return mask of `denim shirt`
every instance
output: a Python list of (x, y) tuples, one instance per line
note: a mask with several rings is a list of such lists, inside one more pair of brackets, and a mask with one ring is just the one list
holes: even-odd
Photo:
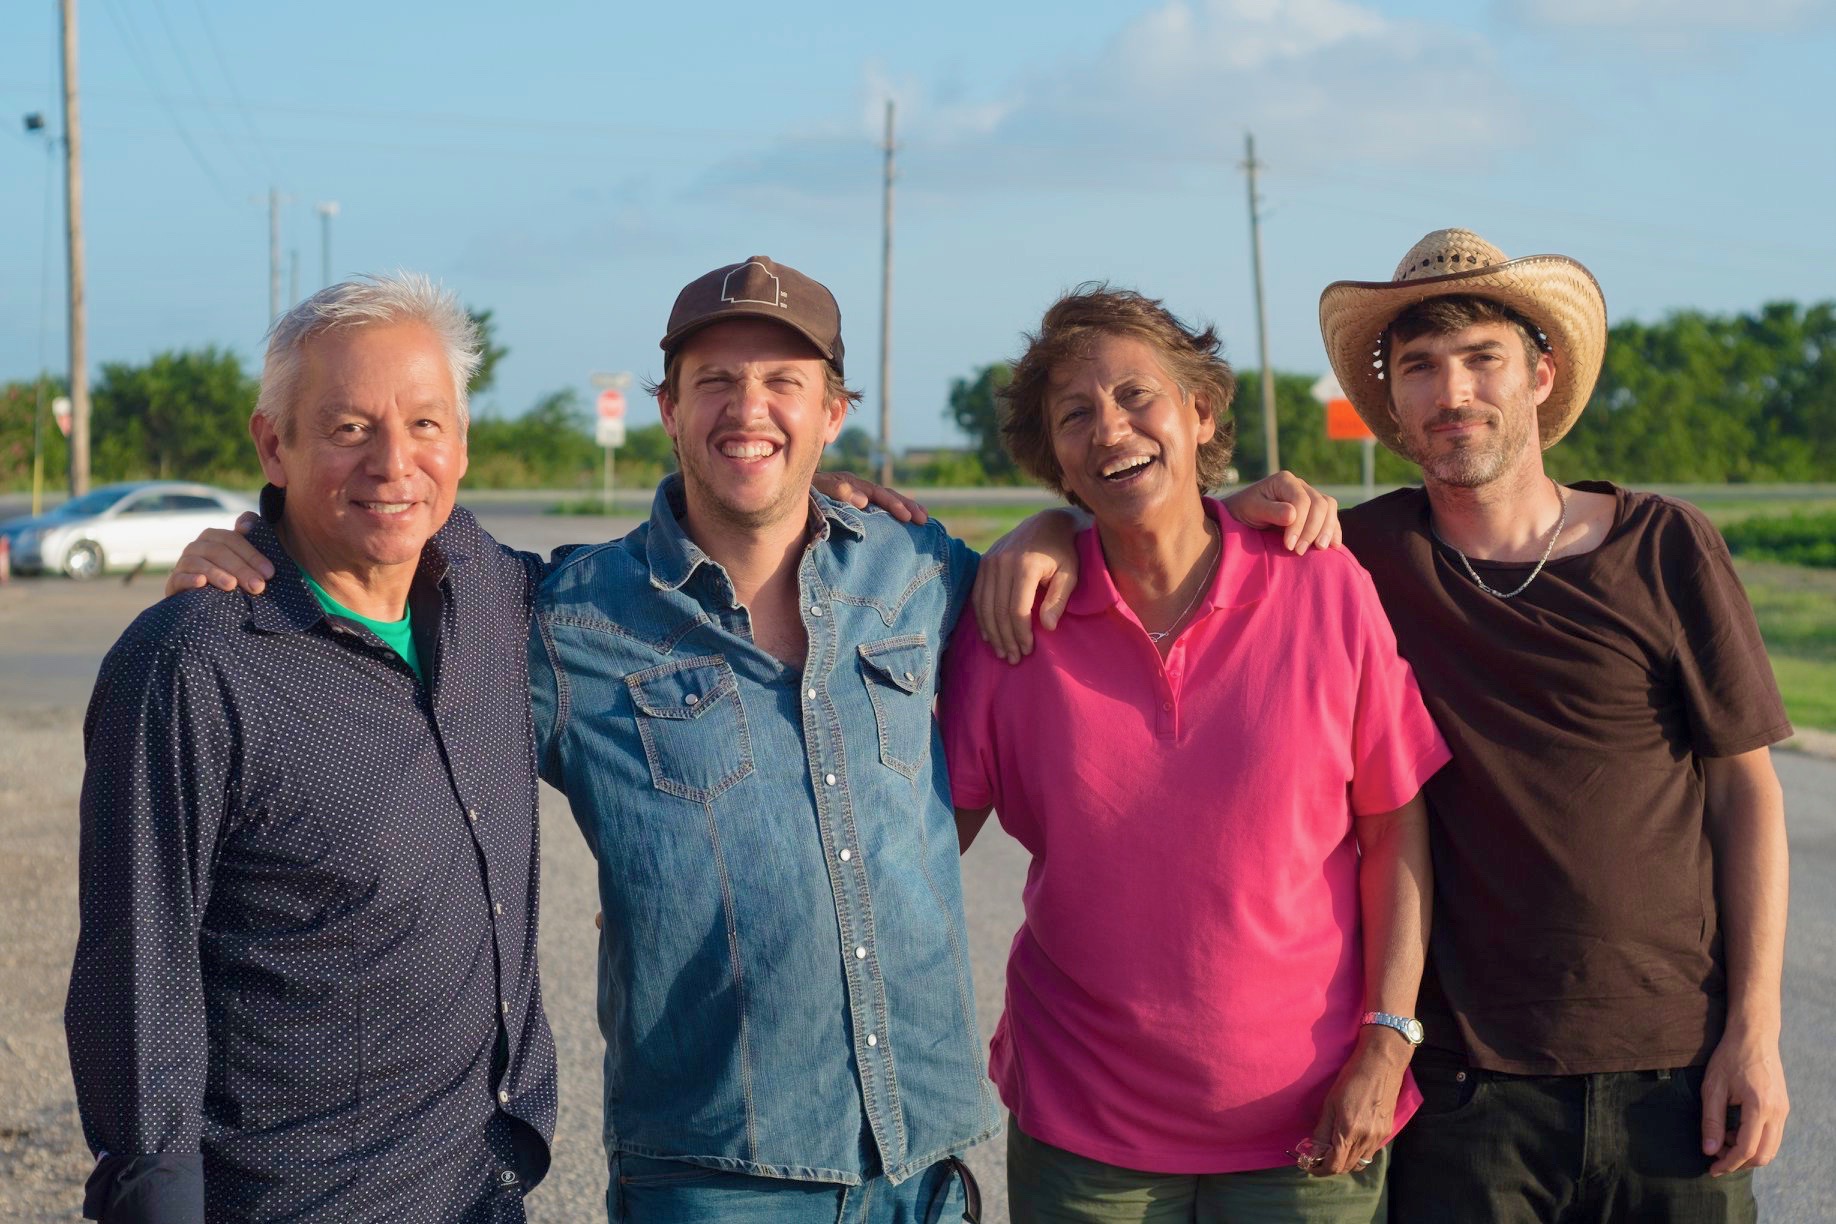
[(952, 806), (932, 709), (940, 654), (972, 584), (976, 555), (935, 525), (912, 526), (812, 495), (811, 535), (797, 571), (809, 653), (799, 670), (758, 646), (726, 571), (689, 540), (680, 526), (680, 478), (660, 485), (649, 521), (622, 539), (571, 555), (541, 588), (531, 643), (531, 692), (541, 774), (566, 795), (596, 859), (605, 918), (599, 958), (599, 1017), (604, 1039), (606, 1149), (752, 1174), (849, 1184), (882, 1174), (897, 1182), (993, 1133), (999, 1120), (975, 1018)]

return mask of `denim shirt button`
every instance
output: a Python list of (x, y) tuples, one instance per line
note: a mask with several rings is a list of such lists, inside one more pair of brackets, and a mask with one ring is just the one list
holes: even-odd
[(829, 786), (835, 786), (838, 780), (836, 774), (832, 773), (825, 774), (825, 784)]
[(817, 691), (814, 687), (807, 690), (806, 695), (808, 699), (813, 700), (817, 699)]
[(697, 705), (700, 699), (698, 695), (692, 692), (685, 695), (684, 699), (685, 705), (692, 706)]
[(811, 612), (812, 617), (820, 618), (823, 614), (823, 608), (819, 605), (812, 605)]
[(877, 1047), (878, 1042), (877, 1035), (870, 1033), (867, 1037), (867, 1044), (871, 1047)]
[(867, 949), (863, 946), (856, 946), (854, 953), (856, 959), (865, 959), (867, 955)]
[(844, 848), (839, 851), (839, 857), (841, 861), (846, 862), (851, 860), (853, 854), (849, 848)]

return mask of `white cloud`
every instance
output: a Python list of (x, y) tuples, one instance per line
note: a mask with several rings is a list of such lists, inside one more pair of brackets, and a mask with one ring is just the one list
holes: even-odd
[(1795, 28), (1829, 16), (1827, 0), (1742, 0), (1738, 4), (1722, 0), (1500, 0), (1500, 8), (1509, 16), (1528, 25), (1649, 30), (1654, 41), (1673, 42), (1678, 35), (1689, 32), (1732, 30), (1771, 31)]
[(1477, 172), (1518, 147), (1527, 131), (1526, 108), (1502, 78), (1489, 45), (1476, 33), (1443, 25), (1392, 19), (1354, 0), (1164, 0), (1122, 26), (1096, 55), (1032, 67), (981, 97), (930, 90), (920, 81), (891, 77), (879, 63), (867, 65), (853, 122), (791, 140), (769, 152), (727, 164), (704, 185), (782, 207), (787, 187), (817, 210), (837, 197), (878, 189), (877, 167), (867, 161), (882, 132), (884, 98), (897, 99), (905, 190), (954, 192), (1022, 185), (1032, 188), (1127, 187), (1130, 176), (1196, 165), (1235, 165), (1247, 130), (1256, 133), (1260, 154), (1277, 164), (1329, 167), (1335, 164), (1389, 165), (1410, 157), (1462, 157)]

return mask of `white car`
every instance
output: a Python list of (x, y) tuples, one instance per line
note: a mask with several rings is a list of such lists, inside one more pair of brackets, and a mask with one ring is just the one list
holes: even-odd
[(208, 527), (231, 528), (240, 513), (257, 509), (250, 498), (211, 486), (186, 482), (150, 481), (105, 485), (42, 515), (0, 523), (0, 532), (10, 539), (12, 568), (21, 573), (61, 571), (76, 579), (89, 579), (109, 570), (130, 570), (142, 566), (169, 567), (176, 563), (183, 548)]

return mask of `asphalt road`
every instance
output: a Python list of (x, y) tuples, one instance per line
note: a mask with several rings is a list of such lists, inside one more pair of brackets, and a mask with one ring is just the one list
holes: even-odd
[[(101, 655), (128, 621), (158, 595), (158, 576), (125, 585), (113, 578), (83, 585), (57, 579), (21, 580), (0, 588), (0, 928), (0, 1164), (0, 1219), (25, 1222), (74, 1220), (89, 1166), (71, 1098), (61, 1023), (62, 996), (75, 937), (75, 804), (81, 776), (80, 727), (83, 707)], [(1787, 961), (1785, 1053), (1795, 1107), (1781, 1160), (1758, 1179), (1766, 1219), (1784, 1224), (1836, 1220), (1836, 1185), (1826, 1175), (1827, 1158), (1836, 1147), (1836, 918), (1836, 893), (1816, 883), (1836, 878), (1836, 763), (1781, 752), (1777, 757), (1791, 824), (1794, 884)], [(594, 878), (592, 863), (560, 796), (543, 788), (544, 841), (542, 959), (545, 990), (561, 1060), (561, 1096), (554, 1169), (529, 1202), (531, 1220), (544, 1224), (600, 1219), (605, 1174), (598, 1125), (599, 1038), (594, 1023)], [(1017, 845), (990, 827), (963, 863), (979, 1012), (986, 1036), (1000, 1013), (1005, 952), (1017, 923), (1025, 859)], [(542, 517), (521, 506), (479, 501), (480, 517), (507, 542), (538, 550), (610, 537), (632, 520)], [(1006, 1224), (998, 1141), (971, 1154), (988, 1199), (990, 1224)]]

